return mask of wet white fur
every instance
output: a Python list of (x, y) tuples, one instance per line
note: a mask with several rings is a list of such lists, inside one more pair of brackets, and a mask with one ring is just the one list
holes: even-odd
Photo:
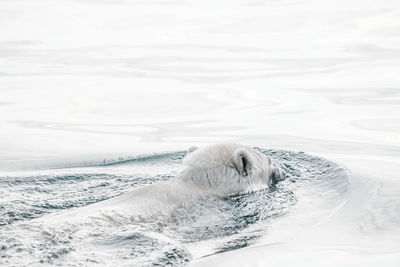
[(197, 187), (202, 190), (218, 194), (232, 194), (244, 191), (248, 191), (270, 186), (273, 179), (281, 180), (282, 175), (280, 171), (271, 161), (269, 157), (251, 148), (237, 144), (218, 144), (199, 149), (189, 148), (187, 157), (183, 161), (185, 168), (177, 177), (187, 184)]
[(273, 178), (278, 180), (282, 172), (274, 166), (269, 157), (249, 147), (236, 144), (219, 144), (198, 149), (194, 147), (189, 149), (183, 163), (185, 168), (174, 179), (138, 188), (123, 195), (101, 202), (81, 208), (71, 210), (62, 214), (50, 216), (52, 219), (47, 222), (53, 221), (56, 225), (60, 220), (77, 221), (82, 221), (84, 217), (97, 218), (107, 218), (116, 222), (127, 218), (136, 220), (146, 218), (151, 220), (153, 214), (167, 213), (180, 203), (191, 200), (200, 195), (209, 194), (223, 196), (270, 187)]

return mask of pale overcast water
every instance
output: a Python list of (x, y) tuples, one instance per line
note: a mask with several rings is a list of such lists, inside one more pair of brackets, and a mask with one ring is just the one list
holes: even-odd
[[(143, 1), (129, 0), (0, 0), (0, 265), (7, 266), (290, 266), (400, 266), (400, 2), (394, 0), (304, 1), (212, 0)], [(267, 155), (284, 171), (286, 178), (271, 189), (222, 197), (188, 196), (177, 188), (161, 188), (183, 196), (164, 203), (155, 201), (161, 192), (148, 190), (137, 203), (119, 201), (119, 208), (93, 216), (86, 215), (111, 203), (114, 197), (172, 179), (181, 169), (186, 150), (192, 146), (202, 147), (214, 143), (238, 143), (250, 146)]]

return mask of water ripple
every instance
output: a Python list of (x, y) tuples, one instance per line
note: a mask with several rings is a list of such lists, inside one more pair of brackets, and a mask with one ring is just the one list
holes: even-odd
[[(275, 184), (271, 190), (264, 190), (224, 197), (206, 196), (198, 196), (182, 203), (176, 203), (172, 210), (134, 216), (116, 211), (96, 217), (84, 219), (84, 211), (81, 221), (75, 223), (50, 220), (45, 214), (58, 212), (61, 210), (75, 208), (77, 213), (80, 207), (104, 200), (131, 190), (136, 187), (169, 179), (175, 174), (184, 154), (180, 152), (155, 155), (83, 168), (71, 168), (59, 170), (54, 174), (52, 169), (41, 175), (18, 177), (1, 177), (0, 183), (7, 197), (0, 202), (0, 263), (7, 265), (52, 264), (67, 264), (73, 266), (89, 263), (98, 263), (107, 265), (176, 266), (184, 265), (193, 258), (192, 252), (197, 251), (199, 247), (207, 247), (202, 256), (236, 249), (255, 244), (260, 237), (268, 235), (269, 226), (289, 214), (298, 201), (312, 203), (308, 210), (302, 212), (320, 212), (320, 219), (327, 215), (327, 211), (340, 207), (347, 198), (348, 192), (348, 172), (335, 163), (303, 153), (256, 148), (274, 159), (285, 172), (286, 180)], [(131, 175), (126, 175), (126, 168), (132, 171)], [(136, 173), (141, 167), (146, 173)]]

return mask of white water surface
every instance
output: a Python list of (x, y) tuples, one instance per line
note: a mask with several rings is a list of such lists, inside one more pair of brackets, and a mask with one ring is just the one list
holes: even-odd
[[(271, 225), (266, 234), (250, 246), (207, 257), (201, 251), (193, 256), (191, 263), (196, 266), (363, 266), (400, 266), (400, 2), (393, 0), (374, 1), (349, 0), (262, 1), (254, 0), (187, 1), (85, 0), (0, 0), (0, 177), (31, 176), (44, 170), (47, 176), (55, 168), (93, 166), (155, 153), (184, 150), (190, 147), (222, 142), (233, 142), (265, 148), (299, 151), (326, 158), (343, 166), (350, 172), (350, 194), (344, 203), (323, 220), (311, 225), (309, 218), (287, 215)], [(300, 198), (291, 211), (297, 214), (308, 207)]]

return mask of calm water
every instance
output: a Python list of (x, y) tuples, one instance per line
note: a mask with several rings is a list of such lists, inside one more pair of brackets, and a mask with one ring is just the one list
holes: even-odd
[[(296, 265), (311, 266), (399, 266), (400, 257), (400, 8), (398, 1), (249, 1), (242, 0), (224, 1), (146, 1), (0, 0), (0, 262), (11, 266), (23, 263), (92, 264), (186, 264), (214, 266)], [(130, 191), (136, 187), (168, 180), (179, 170), (183, 151), (194, 145), (200, 146), (221, 142), (235, 142), (262, 148), (284, 166), (292, 168), (291, 177), (270, 193), (258, 192), (243, 196), (208, 200), (200, 197), (182, 205), (166, 207), (171, 213), (147, 217), (143, 221), (111, 222), (107, 219), (69, 224), (59, 219), (76, 209), (75, 214), (85, 213), (90, 205)]]

